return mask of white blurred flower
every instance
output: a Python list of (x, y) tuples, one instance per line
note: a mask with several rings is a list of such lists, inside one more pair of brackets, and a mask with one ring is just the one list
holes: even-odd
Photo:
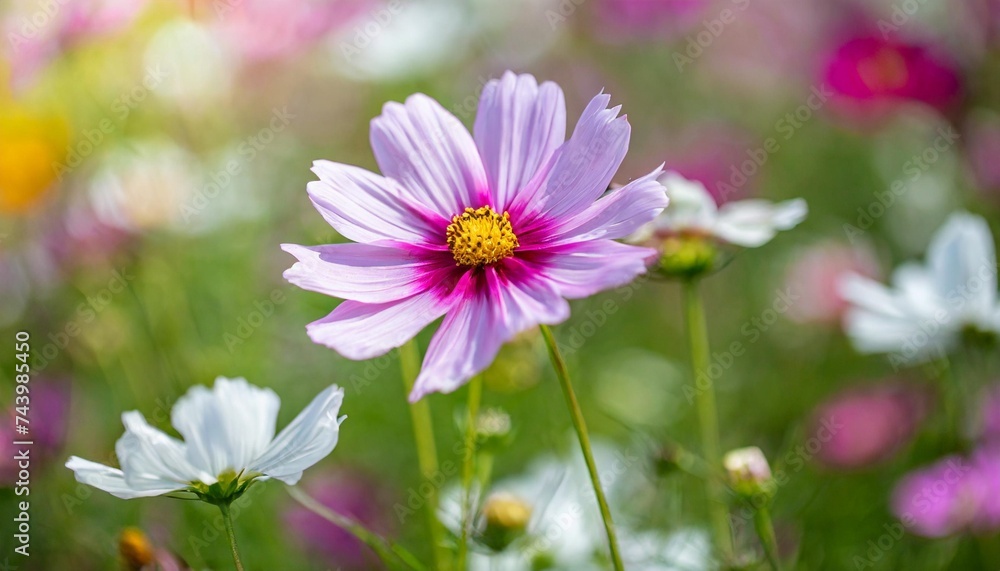
[(166, 24), (159, 28), (149, 43), (144, 54), (146, 68), (163, 74), (163, 79), (151, 89), (154, 95), (169, 101), (182, 110), (209, 113), (218, 113), (220, 105), (224, 104), (231, 92), (237, 62), (226, 49), (219, 36), (210, 28), (190, 21), (178, 20)]
[(675, 172), (669, 170), (658, 179), (665, 188), (670, 201), (668, 206), (658, 218), (632, 237), (632, 241), (644, 241), (654, 237), (665, 237), (681, 235), (708, 236), (723, 242), (744, 247), (759, 247), (771, 240), (779, 231), (793, 228), (805, 219), (808, 209), (804, 199), (795, 199), (776, 204), (762, 199), (750, 199), (726, 203), (720, 208), (702, 183), (687, 179)]
[[(601, 558), (607, 549), (606, 536), (582, 455), (575, 451), (572, 460), (548, 456), (535, 460), (522, 475), (501, 480), (491, 486), (490, 498), (503, 497), (522, 503), (530, 515), (525, 533), (499, 553), (481, 548), (471, 550), (469, 564), (470, 571), (518, 571), (536, 568), (582, 571), (597, 571), (606, 567)], [(639, 530), (629, 525), (620, 508), (634, 491), (630, 489), (640, 469), (640, 458), (627, 451), (619, 451), (604, 442), (594, 442), (594, 452), (603, 486), (608, 493), (624, 560), (628, 568), (646, 571), (695, 571), (711, 569), (712, 564), (710, 543), (704, 531), (680, 530), (668, 533), (658, 530)], [(442, 522), (457, 535), (461, 524), (461, 489), (454, 485), (443, 493), (439, 514)], [(485, 523), (481, 515), (475, 522), (474, 537), (484, 531)], [(473, 492), (472, 505), (478, 505), (478, 492)]]
[(126, 412), (121, 416), (127, 432), (116, 443), (116, 452), (121, 470), (73, 456), (66, 464), (79, 482), (96, 487), (122, 499), (162, 495), (174, 492), (189, 492), (214, 503), (231, 501), (254, 482), (274, 478), (292, 486), (301, 478), (302, 472), (329, 454), (337, 444), (342, 417), (337, 417), (343, 398), (343, 389), (333, 385), (324, 390), (287, 426), (275, 437), (276, 421), (281, 399), (272, 391), (253, 386), (242, 378), (230, 379), (219, 377), (212, 390), (196, 385), (177, 401), (171, 413), (171, 423), (185, 439), (180, 441), (149, 425), (139, 411)]
[(723, 458), (723, 466), (727, 474), (730, 483), (738, 492), (750, 495), (762, 490), (771, 483), (772, 473), (768, 462), (760, 447), (746, 447), (728, 451)]
[(90, 182), (89, 193), (94, 212), (103, 224), (128, 231), (141, 231), (174, 225), (180, 222), (181, 207), (193, 191), (201, 177), (201, 169), (196, 157), (177, 145), (164, 140), (138, 142), (132, 146), (115, 149), (102, 159), (101, 165)]
[(906, 361), (924, 360), (941, 350), (948, 350), (958, 346), (966, 333), (995, 338), (1000, 331), (1000, 305), (997, 294), (997, 268), (994, 244), (988, 225), (981, 217), (961, 212), (951, 215), (944, 225), (934, 236), (929, 247), (925, 264), (906, 263), (893, 273), (890, 287), (854, 273), (841, 280), (840, 289), (844, 298), (852, 305), (845, 318), (845, 330), (858, 350), (867, 353), (891, 353)]

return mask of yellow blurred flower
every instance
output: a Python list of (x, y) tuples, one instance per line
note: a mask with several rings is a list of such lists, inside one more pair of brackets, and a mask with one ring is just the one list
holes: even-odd
[(38, 205), (56, 183), (57, 173), (54, 165), (62, 158), (68, 143), (68, 126), (64, 119), (56, 115), (29, 112), (24, 110), (10, 109), (0, 113), (0, 139), (3, 143), (0, 147), (0, 214), (21, 214)]
[(154, 557), (153, 548), (147, 536), (139, 529), (132, 527), (123, 529), (119, 536), (119, 551), (126, 568), (130, 570), (136, 571), (140, 570), (154, 562)]

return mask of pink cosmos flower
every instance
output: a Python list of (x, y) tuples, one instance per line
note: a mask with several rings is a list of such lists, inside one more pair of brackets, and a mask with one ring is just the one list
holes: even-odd
[(985, 446), (978, 449), (968, 458), (953, 456), (947, 457), (928, 467), (908, 474), (896, 487), (892, 499), (892, 510), (912, 532), (925, 537), (942, 537), (961, 532), (990, 533), (1000, 529), (1000, 447)]
[(291, 56), (312, 46), (333, 31), (346, 27), (366, 10), (379, 4), (377, 0), (344, 0), (333, 2), (317, 0), (289, 3), (272, 0), (244, 0), (240, 2), (227, 4), (215, 11), (216, 21), (214, 25), (224, 41), (247, 62), (257, 62), (273, 60)]
[(801, 299), (790, 308), (789, 313), (790, 318), (800, 323), (838, 324), (850, 305), (840, 294), (837, 287), (841, 278), (850, 274), (858, 274), (875, 279), (882, 278), (878, 260), (869, 247), (853, 246), (833, 241), (829, 241), (807, 247), (801, 251), (791, 265), (784, 281), (790, 290), (800, 295)]
[(437, 102), (422, 94), (411, 95), (404, 104), (389, 102), (371, 125), (371, 144), (383, 177), (357, 167), (325, 161), (315, 161), (313, 170), (321, 179), (308, 184), (308, 193), (316, 208), (336, 230), (356, 243), (310, 247), (288, 244), (281, 246), (299, 260), (283, 276), (298, 287), (345, 299), (330, 315), (307, 326), (309, 337), (351, 359), (370, 359), (398, 347), (441, 316), (445, 318), (430, 344), (410, 399), (414, 401), (431, 392), (452, 392), (491, 363), (503, 343), (531, 327), (562, 322), (570, 314), (567, 299), (581, 298), (627, 283), (646, 270), (645, 260), (655, 251), (615, 242), (653, 219), (668, 203), (662, 186), (655, 181), (661, 169), (605, 194), (627, 150), (631, 129), (619, 106), (608, 109), (610, 95), (600, 93), (589, 102), (569, 139), (565, 139), (566, 116), (563, 93), (555, 83), (538, 84), (533, 76), (509, 73), (485, 85), (472, 134)]
[(705, 13), (712, 3), (707, 0), (602, 0), (595, 6), (596, 32), (610, 40), (635, 40), (637, 36), (652, 38), (671, 38), (691, 28)]
[(926, 394), (902, 382), (888, 382), (881, 385), (861, 390), (852, 388), (822, 404), (815, 412), (812, 433), (823, 445), (816, 457), (819, 462), (828, 468), (844, 470), (860, 469), (887, 460), (911, 440), (920, 424), (926, 415), (929, 402)]
[(17, 6), (21, 9), (10, 14), (0, 26), (6, 32), (13, 85), (18, 89), (28, 86), (37, 74), (62, 52), (89, 41), (118, 32), (133, 22), (144, 10), (147, 0), (91, 0), (84, 2), (55, 2), (48, 5), (54, 10), (46, 12), (38, 3), (21, 2)]
[(929, 46), (884, 39), (876, 35), (850, 38), (837, 46), (825, 67), (823, 81), (837, 96), (837, 103), (847, 112), (876, 112), (901, 101), (909, 101), (922, 103), (944, 112), (956, 103), (962, 92), (961, 80), (956, 66)]

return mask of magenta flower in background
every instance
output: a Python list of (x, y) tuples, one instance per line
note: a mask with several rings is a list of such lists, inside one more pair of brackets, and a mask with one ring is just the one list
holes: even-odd
[(828, 468), (847, 470), (864, 468), (888, 459), (910, 441), (926, 415), (929, 403), (927, 394), (904, 383), (892, 381), (866, 389), (850, 389), (819, 406), (814, 414), (812, 435), (824, 444), (816, 456), (819, 462)]
[(991, 533), (1000, 528), (1000, 448), (992, 446), (978, 448), (969, 458), (949, 456), (926, 468), (912, 472), (903, 478), (894, 490), (891, 504), (893, 512), (912, 533), (927, 537), (942, 537), (962, 532)]
[(944, 112), (956, 103), (961, 96), (962, 86), (958, 69), (950, 60), (927, 45), (887, 40), (878, 35), (864, 35), (849, 39), (836, 47), (825, 65), (822, 81), (838, 96), (836, 102), (848, 111), (869, 112), (878, 113), (887, 110), (887, 106), (906, 101), (922, 103)]
[(789, 290), (801, 298), (791, 306), (788, 313), (790, 318), (801, 323), (839, 324), (841, 318), (849, 306), (838, 291), (837, 285), (842, 277), (853, 273), (876, 279), (882, 278), (879, 264), (870, 248), (852, 246), (834, 241), (829, 241), (809, 246), (798, 253), (786, 274), (785, 283)]
[[(388, 502), (379, 501), (385, 499), (384, 492), (368, 475), (342, 470), (316, 474), (303, 484), (309, 496), (336, 513), (349, 517), (381, 535), (385, 535), (392, 527), (386, 515)], [(286, 511), (284, 518), (292, 535), (314, 552), (341, 569), (371, 569), (377, 565), (378, 558), (370, 549), (352, 535), (300, 505), (296, 503)]]
[(538, 324), (556, 324), (569, 317), (568, 299), (580, 298), (627, 283), (646, 270), (645, 260), (655, 251), (615, 242), (653, 219), (668, 203), (662, 186), (655, 181), (661, 169), (605, 194), (629, 146), (630, 126), (617, 107), (607, 109), (611, 96), (601, 93), (589, 102), (569, 140), (564, 140), (566, 117), (563, 93), (554, 82), (537, 83), (534, 77), (506, 72), (502, 79), (489, 81), (483, 89), (473, 135), (437, 102), (422, 94), (412, 95), (404, 104), (389, 102), (371, 125), (371, 144), (383, 177), (357, 167), (319, 160), (312, 169), (321, 179), (307, 185), (310, 198), (329, 224), (355, 243), (317, 246), (282, 245), (299, 260), (283, 275), (301, 288), (347, 299), (329, 315), (307, 326), (309, 337), (351, 359), (370, 359), (401, 345), (439, 317), (445, 317), (430, 344), (410, 398), (412, 402), (431, 392), (452, 392), (491, 363), (503, 343)]

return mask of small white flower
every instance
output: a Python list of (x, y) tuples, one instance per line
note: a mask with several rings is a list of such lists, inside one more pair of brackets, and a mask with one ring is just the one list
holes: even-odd
[(841, 295), (852, 305), (845, 317), (845, 329), (857, 349), (866, 353), (893, 353), (905, 361), (919, 361), (934, 355), (937, 351), (953, 349), (962, 341), (963, 334), (974, 333), (992, 337), (1000, 334), (1000, 305), (997, 294), (997, 265), (993, 240), (987, 223), (981, 217), (962, 212), (951, 215), (942, 228), (932, 238), (925, 264), (908, 263), (898, 268), (893, 274), (890, 287), (856, 274), (847, 275), (840, 283)]
[(338, 442), (339, 426), (345, 417), (337, 417), (343, 398), (343, 390), (335, 384), (324, 390), (283, 430), (275, 436), (276, 421), (281, 399), (271, 390), (255, 387), (242, 378), (230, 379), (218, 377), (212, 390), (196, 385), (178, 400), (171, 413), (172, 424), (185, 440), (180, 441), (149, 425), (139, 411), (126, 412), (121, 416), (127, 432), (116, 443), (116, 452), (121, 470), (72, 456), (66, 464), (80, 482), (96, 487), (122, 499), (153, 496), (176, 492), (191, 492), (208, 501), (227, 503), (243, 492), (253, 481), (274, 478), (293, 486), (301, 477), (303, 471), (329, 454)]
[(665, 187), (669, 200), (669, 205), (659, 217), (633, 237), (633, 241), (644, 241), (652, 237), (664, 237), (680, 235), (706, 235), (723, 242), (744, 247), (759, 247), (771, 240), (779, 231), (793, 228), (805, 219), (808, 209), (804, 200), (800, 198), (775, 204), (764, 199), (751, 199), (727, 203), (720, 207), (702, 183), (690, 180), (673, 171), (667, 171), (657, 180)]

